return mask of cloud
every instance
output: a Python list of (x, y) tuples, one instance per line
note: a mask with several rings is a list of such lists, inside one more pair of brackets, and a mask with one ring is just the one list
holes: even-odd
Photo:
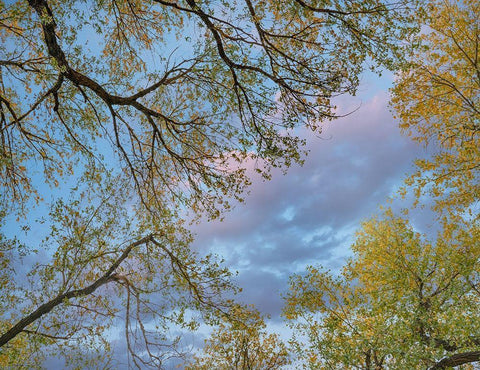
[(358, 101), (342, 98), (337, 105), (342, 106), (342, 112), (355, 112), (325, 125), (320, 138), (306, 131), (300, 133), (307, 141), (307, 147), (310, 152), (303, 167), (292, 167), (285, 177), (278, 170), (269, 183), (255, 176), (245, 204), (239, 205), (225, 217), (223, 222), (215, 221), (195, 226), (197, 237), (194, 247), (203, 252), (209, 251), (220, 254), (231, 268), (239, 272), (237, 281), (244, 291), (240, 297), (243, 301), (255, 304), (262, 312), (271, 314), (274, 320), (278, 320), (282, 304), (280, 294), (286, 291), (289, 276), (294, 273), (301, 273), (308, 264), (321, 264), (328, 268), (338, 269), (348, 254), (354, 231), (360, 226), (360, 221), (373, 215), (378, 208), (398, 187), (407, 173), (413, 168), (413, 159), (421, 155), (421, 149), (402, 135), (387, 108), (388, 96), (383, 92), (379, 92), (359, 107)]

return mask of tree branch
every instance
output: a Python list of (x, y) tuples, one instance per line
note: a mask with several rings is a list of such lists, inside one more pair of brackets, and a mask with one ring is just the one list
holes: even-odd
[(11, 328), (7, 332), (0, 336), (0, 347), (5, 345), (23, 331), (24, 332), (25, 328), (37, 320), (44, 315), (52, 311), (53, 309), (67, 300), (84, 296), (91, 294), (101, 286), (112, 281), (117, 281), (117, 276), (113, 273), (119, 266), (129, 255), (133, 248), (154, 240), (154, 236), (152, 234), (130, 244), (123, 252), (120, 257), (115, 260), (107, 271), (98, 279), (90, 285), (84, 288), (66, 292), (41, 305), (34, 311), (19, 321)]
[(472, 351), (470, 352), (466, 352), (452, 355), (452, 356), (443, 359), (430, 368), (430, 370), (436, 370), (445, 369), (469, 363), (476, 362), (480, 360), (480, 351)]

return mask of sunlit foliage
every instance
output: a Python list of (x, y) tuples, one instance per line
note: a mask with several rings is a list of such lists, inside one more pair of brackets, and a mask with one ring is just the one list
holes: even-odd
[(437, 146), (439, 150), (432, 159), (417, 159), (418, 171), (408, 179), (407, 184), (415, 186), (417, 197), (427, 193), (435, 198), (437, 211), (447, 210), (452, 207), (460, 211), (465, 210), (472, 205), (477, 207), (477, 215), (480, 189), (480, 6), (478, 0), (459, 1), (433, 1), (430, 5), (429, 16), (427, 25), (418, 39), (421, 47), (415, 48), (405, 71), (399, 75), (393, 93), (392, 104), (396, 111), (402, 130), (420, 143), (429, 144), (433, 152)]
[[(472, 224), (459, 218), (444, 224), (435, 241), (430, 241), (413, 230), (406, 219), (395, 217), (389, 210), (383, 219), (374, 219), (364, 224), (353, 247), (354, 254), (338, 276), (318, 267), (310, 267), (305, 274), (292, 277), (284, 311), (285, 316), (296, 330), (298, 341), (294, 341), (297, 354), (303, 359), (306, 368), (317, 369), (443, 369), (480, 360), (480, 230), (478, 222)], [(308, 346), (301, 339), (307, 337)]]
[(291, 364), (287, 347), (281, 341), (278, 335), (267, 333), (264, 319), (257, 311), (247, 307), (236, 306), (230, 311), (229, 320), (222, 321), (207, 340), (202, 355), (194, 358), (184, 369), (190, 370), (227, 369), (231, 370), (250, 369), (278, 369)]

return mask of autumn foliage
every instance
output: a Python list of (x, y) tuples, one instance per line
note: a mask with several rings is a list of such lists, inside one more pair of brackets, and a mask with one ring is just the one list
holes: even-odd
[(480, 360), (480, 330), (480, 300), (478, 274), (480, 267), (480, 231), (478, 223), (470, 224), (459, 218), (445, 225), (433, 242), (413, 230), (406, 219), (395, 217), (389, 210), (382, 219), (374, 219), (364, 224), (352, 247), (354, 254), (343, 269), (340, 276), (335, 276), (319, 267), (310, 267), (305, 275), (292, 277), (284, 314), (297, 331), (309, 339), (307, 348), (301, 340), (294, 342), (297, 352), (309, 368), (421, 369), (437, 369), (451, 367)]
[(439, 212), (455, 210), (460, 213), (479, 201), (480, 188), (479, 173), (480, 143), (480, 72), (479, 61), (480, 7), (477, 1), (459, 1), (431, 2), (426, 30), (419, 37), (420, 47), (415, 49), (406, 68), (400, 74), (393, 90), (392, 104), (400, 121), (400, 126), (406, 134), (413, 137), (418, 142), (438, 148), (437, 153), (431, 158), (421, 158), (416, 161), (418, 171), (407, 180), (407, 185), (415, 188), (418, 196), (425, 193), (433, 196), (436, 202), (435, 210)]

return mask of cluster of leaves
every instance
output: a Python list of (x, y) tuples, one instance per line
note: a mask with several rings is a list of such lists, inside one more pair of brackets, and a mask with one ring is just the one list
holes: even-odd
[(264, 319), (259, 312), (248, 307), (234, 306), (229, 313), (229, 319), (222, 321), (207, 340), (201, 357), (195, 357), (184, 368), (188, 370), (227, 369), (231, 370), (246, 369), (277, 369), (290, 364), (289, 353), (286, 347), (277, 334), (267, 334)]

